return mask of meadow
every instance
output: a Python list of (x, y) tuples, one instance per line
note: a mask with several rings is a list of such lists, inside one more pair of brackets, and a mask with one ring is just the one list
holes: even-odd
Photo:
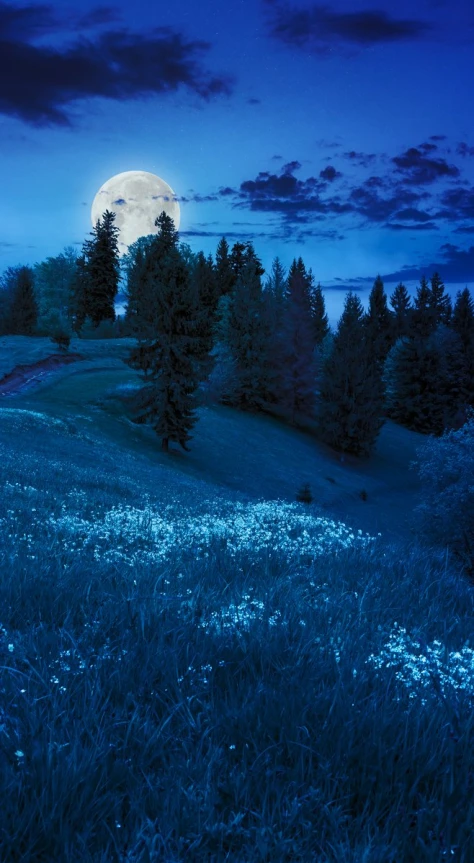
[[(422, 486), (409, 464), (426, 437), (386, 422), (372, 458), (344, 460), (309, 434), (264, 415), (243, 414), (221, 405), (202, 405), (188, 453), (163, 454), (153, 430), (130, 422), (123, 397), (140, 379), (123, 362), (129, 340), (73, 341), (69, 349), (86, 355), (85, 361), (62, 368), (30, 390), (3, 398), (0, 404), (0, 572), (0, 860), (15, 863), (176, 863), (180, 861), (254, 863), (430, 863), (447, 859), (467, 863), (474, 858), (474, 666), (473, 643), (474, 584), (445, 550), (428, 546), (414, 532), (413, 510)], [(53, 353), (45, 338), (5, 337), (0, 340), (0, 374)], [(314, 501), (307, 505), (294, 499), (301, 484), (309, 481)]]

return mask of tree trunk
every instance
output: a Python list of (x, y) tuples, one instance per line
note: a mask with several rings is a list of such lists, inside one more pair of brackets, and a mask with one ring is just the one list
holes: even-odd
[(164, 437), (163, 439), (162, 437), (162, 442), (161, 447), (162, 451), (168, 453), (169, 451), (168, 446), (168, 442), (169, 438), (168, 437)]

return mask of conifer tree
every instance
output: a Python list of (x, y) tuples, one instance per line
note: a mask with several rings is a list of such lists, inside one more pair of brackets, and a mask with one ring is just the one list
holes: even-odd
[(2, 274), (0, 278), (0, 335), (11, 335), (11, 312), (13, 300), (18, 280), (18, 274), (21, 269), (21, 264), (14, 266), (9, 266)]
[(454, 376), (456, 363), (455, 353), (456, 345), (452, 345), (447, 353), (447, 338), (443, 341), (435, 330), (424, 339), (416, 336), (401, 337), (389, 352), (384, 369), (384, 381), (386, 386), (385, 407), (387, 415), (395, 421), (412, 430), (427, 434), (441, 434), (444, 428), (457, 410), (456, 395), (453, 391), (452, 377)]
[(195, 357), (198, 368), (198, 378), (201, 383), (211, 374), (215, 364), (215, 358), (211, 353), (215, 345), (215, 331), (217, 315), (217, 307), (220, 296), (211, 255), (206, 259), (202, 251), (197, 254), (195, 265), (190, 276), (192, 286), (196, 293), (197, 306), (205, 312), (199, 318), (199, 323), (196, 332), (201, 338), (200, 347), (196, 351)]
[(332, 349), (324, 364), (323, 372), (316, 410), (319, 437), (336, 450), (361, 455), (369, 455), (374, 446), (380, 430), (385, 421), (382, 416), (383, 410), (383, 387), (379, 368), (370, 356), (365, 339), (364, 312), (360, 299), (350, 291), (346, 297), (344, 309), (333, 340)]
[(450, 296), (445, 293), (445, 286), (439, 274), (436, 271), (431, 278), (431, 307), (436, 327), (439, 324), (449, 325), (452, 313), (452, 304)]
[(292, 424), (295, 424), (296, 412), (311, 416), (315, 403), (315, 365), (313, 359), (313, 353), (315, 346), (315, 339), (311, 305), (310, 280), (301, 257), (293, 260), (288, 277), (287, 305), (282, 334), (282, 352), (283, 360), (280, 370), (280, 383), (279, 402), (289, 413)]
[(264, 325), (268, 334), (268, 343), (266, 359), (266, 373), (267, 386), (266, 391), (262, 393), (263, 400), (274, 404), (278, 401), (281, 383), (281, 371), (284, 362), (283, 355), (283, 323), (286, 315), (288, 280), (285, 270), (278, 256), (272, 261), (272, 268), (265, 284), (262, 296), (263, 302), (263, 317)]
[(375, 280), (369, 296), (369, 308), (364, 318), (366, 334), (368, 346), (372, 351), (375, 359), (379, 364), (381, 369), (392, 344), (393, 334), (393, 319), (394, 315), (389, 311), (383, 282), (379, 274)]
[(38, 305), (34, 289), (34, 276), (33, 269), (27, 266), (23, 266), (18, 270), (15, 288), (14, 289), (11, 307), (11, 332), (15, 335), (32, 335), (36, 326), (38, 318)]
[(328, 319), (325, 308), (325, 301), (320, 282), (316, 287), (311, 290), (311, 315), (313, 323), (315, 345), (319, 347), (330, 330)]
[(197, 301), (197, 293), (191, 282), (189, 270), (177, 247), (177, 235), (171, 218), (163, 211), (155, 223), (159, 226), (160, 233), (146, 255), (144, 279), (147, 299), (151, 300), (154, 319), (149, 322), (155, 337), (146, 341), (150, 371), (150, 379), (134, 398), (135, 421), (150, 424), (161, 439), (163, 452), (168, 452), (169, 441), (178, 441), (184, 450), (188, 450), (186, 443), (193, 438), (188, 434), (198, 420), (193, 411), (196, 405), (194, 396), (198, 385), (197, 366), (196, 358), (202, 359), (201, 316), (207, 314), (207, 310), (199, 309)]
[(390, 298), (390, 304), (395, 313), (392, 322), (393, 329), (392, 338), (393, 345), (401, 337), (406, 335), (410, 332), (412, 310), (411, 299), (405, 286), (400, 282), (393, 292)]
[(102, 220), (98, 219), (92, 232), (92, 239), (85, 242), (83, 246), (83, 253), (86, 258), (88, 274), (85, 298), (87, 313), (96, 327), (103, 320), (115, 321), (115, 312), (114, 303), (117, 292), (120, 275), (120, 270), (118, 248), (118, 239), (119, 229), (114, 225), (115, 213), (106, 210), (103, 215)]
[(227, 345), (236, 367), (238, 379), (238, 385), (235, 390), (235, 406), (249, 410), (261, 408), (263, 398), (261, 394), (266, 393), (268, 386), (266, 378), (266, 358), (268, 354), (268, 345), (269, 333), (264, 324), (262, 285), (258, 260), (249, 252), (243, 269), (238, 277), (235, 288), (230, 297), (229, 318), (227, 332)]
[(457, 292), (455, 303), (451, 320), (451, 327), (459, 336), (461, 340), (463, 352), (463, 391), (465, 394), (467, 404), (474, 407), (474, 303), (470, 294), (469, 290), (466, 285), (465, 290)]
[(417, 292), (411, 317), (410, 335), (417, 336), (422, 339), (426, 338), (436, 329), (436, 319), (432, 301), (432, 295), (430, 287), (424, 275), (420, 281), (420, 285), (417, 289)]
[(235, 278), (230, 256), (228, 243), (225, 237), (222, 237), (217, 247), (215, 268), (216, 274), (216, 280), (219, 292), (221, 296), (225, 296), (229, 294), (233, 288), (235, 283)]

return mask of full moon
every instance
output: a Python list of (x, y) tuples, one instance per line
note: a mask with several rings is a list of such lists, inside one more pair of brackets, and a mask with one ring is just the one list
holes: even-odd
[(126, 254), (130, 245), (142, 236), (158, 233), (158, 229), (154, 222), (163, 210), (173, 219), (175, 228), (179, 230), (180, 218), (180, 206), (174, 198), (174, 192), (166, 182), (155, 174), (144, 171), (126, 171), (113, 176), (101, 186), (94, 199), (91, 210), (91, 220), (94, 227), (106, 210), (116, 213), (115, 224), (120, 230), (118, 237), (118, 248), (120, 255)]

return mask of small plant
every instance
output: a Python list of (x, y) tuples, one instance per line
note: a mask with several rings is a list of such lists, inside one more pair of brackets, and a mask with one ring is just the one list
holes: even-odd
[(66, 352), (69, 348), (71, 339), (69, 335), (65, 332), (60, 329), (54, 332), (50, 337), (50, 340), (58, 346), (61, 351)]
[(359, 492), (359, 498), (360, 496), (361, 500), (366, 501), (368, 496), (367, 493), (368, 492), (364, 489)]
[(310, 485), (307, 483), (302, 486), (298, 492), (296, 497), (297, 501), (309, 504), (312, 503), (313, 499), (310, 488)]

